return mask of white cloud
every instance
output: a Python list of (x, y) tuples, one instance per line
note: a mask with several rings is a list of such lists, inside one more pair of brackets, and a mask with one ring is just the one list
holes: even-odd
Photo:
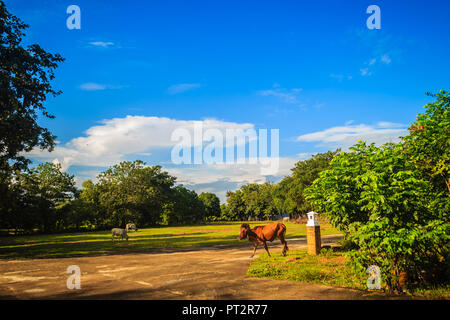
[(253, 129), (255, 125), (248, 123), (241, 124), (210, 119), (200, 121), (180, 120), (160, 117), (129, 116), (125, 117), (103, 120), (100, 125), (94, 126), (88, 129), (85, 136), (75, 138), (63, 145), (57, 145), (52, 153), (38, 149), (35, 149), (27, 155), (42, 159), (59, 161), (65, 169), (72, 165), (93, 166), (109, 166), (125, 159), (126, 156), (137, 156), (148, 154), (152, 148), (170, 148), (178, 143), (171, 140), (172, 133), (177, 129), (184, 128), (193, 133), (194, 127), (202, 126), (203, 130), (218, 129), (224, 132), (228, 129)]
[(174, 95), (177, 94), (195, 89), (201, 87), (201, 84), (197, 83), (182, 83), (184, 84), (179, 84), (170, 86), (167, 90), (168, 94)]
[(354, 124), (354, 120), (348, 120), (350, 121), (346, 121), (345, 124), (347, 126), (352, 124), (353, 122)]
[(84, 83), (80, 85), (80, 89), (84, 91), (93, 91), (110, 90), (114, 90), (124, 88), (124, 86), (118, 85), (112, 85), (95, 83), (89, 82), (91, 83)]
[(104, 90), (108, 87), (106, 85), (94, 83), (85, 83), (81, 85), (80, 84), (80, 89), (86, 91), (95, 91)]
[(383, 64), (387, 65), (391, 64), (392, 60), (388, 54), (382, 54), (377, 58), (373, 58), (369, 60), (370, 61), (364, 63), (366, 67), (360, 69), (360, 74), (363, 76), (371, 76), (373, 72), (371, 72), (375, 69), (376, 70), (379, 65)]
[(194, 167), (184, 168), (164, 168), (171, 174), (178, 177), (177, 182), (185, 185), (195, 190), (199, 193), (204, 192), (213, 192), (218, 195), (222, 202), (226, 199), (225, 195), (227, 190), (234, 190), (248, 183), (257, 183), (259, 184), (270, 181), (279, 180), (283, 177), (289, 175), (293, 166), (300, 159), (285, 157), (279, 157), (279, 168), (277, 174), (270, 176), (262, 175), (260, 165), (254, 164), (238, 164), (234, 163), (207, 165), (199, 165)]
[(371, 73), (368, 68), (363, 68), (361, 69), (360, 70), (360, 74), (363, 76), (368, 76), (372, 75), (372, 71)]
[(113, 42), (94, 41), (93, 42), (89, 42), (90, 45), (100, 47), (107, 48), (115, 45), (115, 43)]
[(330, 74), (330, 78), (336, 79), (340, 84), (343, 80), (351, 80), (353, 77), (350, 75), (346, 75), (348, 76), (341, 74)]
[(364, 124), (356, 125), (352, 125), (349, 123), (344, 126), (339, 126), (312, 133), (302, 135), (297, 137), (297, 141), (304, 142), (319, 142), (319, 147), (339, 148), (346, 149), (355, 143), (359, 139), (370, 143), (374, 142), (378, 145), (388, 142), (395, 142), (399, 141), (399, 137), (407, 135), (408, 133), (406, 126), (401, 124), (388, 122), (380, 122), (374, 125), (368, 125)]
[[(199, 121), (191, 120), (179, 120), (161, 117), (128, 116), (124, 118), (116, 118), (101, 121), (99, 125), (93, 126), (86, 131), (84, 136), (77, 137), (64, 144), (58, 143), (53, 152), (37, 149), (26, 154), (26, 156), (38, 161), (51, 161), (62, 164), (63, 171), (75, 165), (75, 170), (77, 186), (80, 187), (83, 181), (89, 179), (95, 179), (96, 175), (104, 168), (125, 160), (140, 159), (144, 156), (153, 156), (159, 152), (163, 152), (169, 160), (172, 147), (179, 142), (171, 140), (172, 133), (177, 129), (186, 129), (193, 134), (195, 128), (202, 126), (204, 132), (209, 129), (217, 129), (224, 133), (226, 129), (254, 129), (254, 125), (250, 123), (241, 123), (227, 122), (214, 119), (207, 119)], [(198, 192), (216, 192), (224, 201), (226, 190), (234, 190), (247, 183), (260, 183), (277, 180), (290, 173), (290, 169), (299, 158), (279, 158), (278, 169), (266, 174), (260, 167), (269, 167), (259, 158), (257, 164), (250, 164), (250, 159), (246, 159), (244, 163), (205, 164), (176, 166), (170, 162), (163, 169), (179, 178), (176, 182), (184, 184)]]
[(391, 59), (387, 54), (384, 54), (383, 56), (382, 54), (381, 61), (386, 64), (390, 64), (392, 60)]
[(263, 90), (259, 91), (258, 93), (263, 96), (273, 96), (279, 98), (283, 101), (287, 103), (294, 104), (298, 104), (299, 102), (297, 98), (297, 94), (301, 92), (303, 90), (300, 88), (296, 88), (289, 90), (281, 89), (277, 87), (275, 89)]
[(305, 160), (309, 159), (312, 155), (312, 153), (305, 152), (297, 154), (298, 161), (299, 160)]
[(378, 127), (385, 128), (405, 128), (406, 126), (406, 125), (398, 123), (386, 122), (378, 122), (377, 125)]

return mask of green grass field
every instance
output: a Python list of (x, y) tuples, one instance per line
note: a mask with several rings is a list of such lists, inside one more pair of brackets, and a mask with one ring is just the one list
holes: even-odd
[(258, 258), (253, 261), (248, 271), (248, 275), (255, 277), (270, 278), (328, 285), (338, 286), (363, 290), (366, 289), (366, 283), (367, 277), (365, 273), (357, 274), (349, 267), (344, 263), (348, 260), (337, 249), (333, 250), (322, 250), (320, 254), (316, 256), (307, 254), (307, 249), (295, 250), (289, 252), (288, 256), (284, 257), (278, 252), (274, 253), (270, 258), (267, 254), (260, 254)]
[[(367, 290), (367, 279), (368, 275), (364, 272), (357, 272), (350, 266), (346, 263), (349, 258), (344, 257), (344, 253), (340, 248), (324, 249), (318, 256), (308, 255), (306, 249), (289, 251), (287, 257), (284, 257), (278, 252), (271, 253), (271, 257), (264, 253), (259, 255), (259, 257), (253, 261), (247, 272), (249, 276), (261, 278), (267, 278), (296, 281), (363, 290)], [(431, 299), (450, 299), (450, 286), (444, 284), (439, 287), (420, 288), (413, 291), (407, 291), (408, 295), (418, 296)]]
[[(129, 231), (129, 241), (119, 241), (117, 237), (114, 244), (111, 240), (111, 233), (107, 231), (42, 235), (0, 237), (0, 259), (54, 258), (59, 257), (66, 257), (87, 255), (138, 252), (155, 249), (170, 248), (207, 246), (219, 244), (238, 244), (239, 227), (242, 222), (219, 223), (173, 227), (157, 227), (141, 229), (137, 232)], [(287, 239), (307, 236), (305, 224), (296, 224), (287, 222)], [(341, 233), (330, 225), (324, 224), (321, 228), (321, 235), (338, 234)], [(266, 220), (266, 222), (249, 222), (253, 226), (274, 223)], [(240, 243), (248, 245), (248, 240)]]

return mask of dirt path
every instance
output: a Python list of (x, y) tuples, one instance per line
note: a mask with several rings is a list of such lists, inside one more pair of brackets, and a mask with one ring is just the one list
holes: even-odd
[[(386, 298), (380, 295), (361, 291), (288, 281), (249, 278), (245, 275), (250, 264), (251, 244), (246, 247), (217, 246), (206, 248), (196, 248), (173, 250), (166, 253), (143, 253), (71, 258), (0, 261), (0, 299), (172, 299), (299, 299), (363, 299)], [(69, 275), (65, 271), (69, 265), (78, 265), (81, 270), (81, 290), (67, 290), (66, 282)], [(306, 239), (289, 239), (290, 250), (306, 247)], [(341, 236), (323, 236), (322, 242), (326, 245), (333, 245)], [(268, 297), (264, 293), (267, 286), (272, 287), (272, 295)], [(281, 250), (280, 245), (275, 244), (270, 246), (271, 250)]]

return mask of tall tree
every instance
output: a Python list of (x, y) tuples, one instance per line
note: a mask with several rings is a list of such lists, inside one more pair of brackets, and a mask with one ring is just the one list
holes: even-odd
[(111, 226), (125, 226), (125, 224), (132, 221), (141, 225), (151, 225), (159, 222), (163, 208), (164, 203), (169, 201), (176, 178), (171, 176), (166, 172), (162, 170), (161, 166), (148, 166), (143, 162), (138, 160), (133, 162), (125, 161), (113, 166), (98, 176), (98, 186), (99, 204), (106, 211), (107, 217), (106, 225)]
[(330, 161), (332, 160), (334, 156), (340, 152), (340, 149), (333, 152), (331, 151), (324, 153), (319, 153), (313, 156), (309, 160), (298, 161), (291, 170), (292, 174), (281, 181), (277, 186), (274, 193), (274, 200), (278, 209), (296, 216), (304, 215), (313, 209), (309, 201), (305, 198), (304, 191), (307, 187), (311, 186), (314, 181), (319, 177), (319, 173), (327, 169), (328, 169)]
[(178, 185), (172, 189), (172, 193), (169, 201), (165, 202), (163, 206), (162, 222), (166, 224), (190, 224), (204, 221), (205, 215), (205, 209), (202, 202), (195, 191), (188, 189), (181, 185)]
[(240, 189), (233, 192), (228, 190), (226, 194), (227, 200), (227, 210), (221, 210), (225, 220), (245, 220), (247, 219), (245, 202), (243, 198), (243, 193)]
[(68, 212), (65, 207), (75, 198), (77, 192), (75, 185), (74, 176), (61, 171), (61, 167), (59, 164), (43, 163), (32, 169), (28, 172), (24, 171), (17, 171), (9, 187), (13, 198), (8, 207), (8, 211), (12, 213), (9, 225), (17, 229), (31, 230), (37, 228), (46, 232), (64, 228), (65, 224), (65, 214)]
[(423, 173), (427, 175), (435, 187), (440, 190), (446, 189), (446, 195), (450, 197), (450, 94), (442, 89), (438, 94), (427, 94), (436, 98), (436, 101), (429, 103), (425, 106), (425, 113), (418, 114), (416, 122), (409, 127), (410, 134), (404, 138), (406, 150), (410, 158), (418, 164), (422, 169)]
[[(50, 82), (54, 77), (54, 70), (58, 64), (65, 60), (58, 54), (53, 55), (47, 52), (36, 43), (25, 48), (21, 44), (28, 26), (17, 17), (11, 14), (7, 9), (4, 2), (0, 0), (0, 215), (6, 215), (11, 201), (14, 197), (8, 187), (12, 178), (12, 171), (27, 169), (30, 162), (23, 154), (37, 147), (52, 150), (55, 138), (47, 129), (40, 126), (37, 122), (39, 115), (49, 118), (53, 118), (45, 109), (44, 104), (49, 94), (55, 96), (60, 93), (52, 88)], [(0, 217), (0, 223), (4, 222), (2, 217)]]
[[(449, 222), (450, 200), (448, 189), (448, 157), (450, 138), (449, 105), (448, 94), (442, 90), (436, 102), (427, 104), (426, 113), (417, 115), (417, 122), (410, 127), (410, 134), (397, 144), (389, 143), (379, 147), (361, 142), (350, 148), (350, 152), (344, 152), (336, 156), (331, 162), (329, 169), (321, 173), (319, 178), (305, 191), (307, 199), (321, 212), (326, 213), (334, 225), (342, 230), (347, 231), (349, 236), (358, 246), (358, 250), (350, 252), (351, 262), (357, 266), (365, 268), (372, 264), (379, 265), (383, 277), (390, 291), (400, 289), (399, 276), (402, 271), (407, 272), (409, 284), (440, 280), (444, 283), (450, 279), (450, 226)], [(427, 275), (423, 275), (423, 270), (430, 271)]]
[(201, 193), (199, 196), (199, 200), (202, 202), (205, 209), (205, 213), (207, 217), (219, 217), (221, 213), (220, 203), (220, 199), (213, 193)]
[(44, 104), (49, 94), (55, 96), (61, 93), (52, 88), (50, 82), (54, 77), (54, 71), (58, 64), (65, 60), (58, 54), (51, 54), (42, 49), (37, 43), (24, 48), (21, 43), (25, 35), (24, 30), (29, 27), (17, 17), (8, 12), (4, 3), (0, 0), (0, 170), (8, 170), (11, 163), (17, 169), (25, 169), (30, 162), (21, 153), (30, 151), (37, 146), (44, 148), (52, 149), (54, 145), (54, 137), (47, 129), (42, 127), (37, 122), (39, 113), (48, 118), (54, 118), (46, 110)]

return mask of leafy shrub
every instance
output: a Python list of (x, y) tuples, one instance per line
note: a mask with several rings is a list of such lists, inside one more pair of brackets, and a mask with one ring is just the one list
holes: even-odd
[(410, 135), (397, 144), (388, 143), (380, 147), (360, 141), (347, 152), (343, 152), (333, 158), (330, 164), (330, 169), (322, 172), (312, 186), (305, 191), (307, 198), (317, 210), (326, 213), (334, 226), (349, 234), (348, 240), (357, 246), (349, 255), (353, 264), (361, 270), (374, 263), (380, 267), (383, 279), (390, 291), (401, 290), (400, 276), (402, 272), (406, 272), (409, 286), (416, 286), (426, 283), (444, 283), (449, 280), (450, 240), (450, 182), (449, 169), (450, 127), (449, 94), (443, 91), (436, 95), (438, 101), (428, 104), (426, 113), (417, 117), (418, 121), (410, 127)]

